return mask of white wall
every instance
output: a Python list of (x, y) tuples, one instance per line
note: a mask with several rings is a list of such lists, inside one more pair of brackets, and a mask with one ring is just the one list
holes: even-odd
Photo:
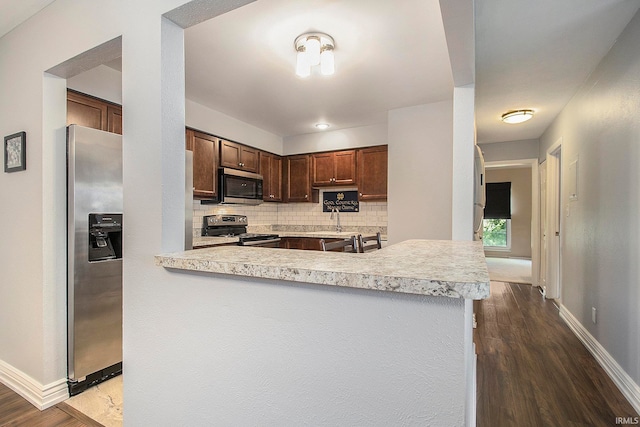
[[(640, 14), (636, 14), (610, 51), (585, 84), (540, 139), (540, 153), (542, 158), (550, 146), (562, 137), (563, 196), (562, 269), (562, 303), (599, 342), (636, 383), (640, 383), (640, 288), (640, 126), (640, 87), (638, 80), (640, 69)], [(578, 158), (578, 200), (569, 201), (566, 188), (568, 165)], [(591, 323), (591, 307), (597, 308), (597, 324)]]
[(474, 234), (474, 175), (475, 137), (474, 109), (475, 103), (475, 86), (473, 84), (463, 87), (455, 87), (453, 95), (453, 115), (452, 184), (452, 233), (452, 240), (473, 240)]
[[(283, 154), (282, 138), (276, 135), (192, 101), (186, 99), (186, 125), (193, 128), (242, 143), (277, 154)], [(71, 89), (122, 105), (122, 73), (104, 65), (100, 65), (75, 76), (67, 80), (67, 87)]]
[[(0, 133), (5, 136), (22, 130), (27, 132), (27, 170), (10, 174), (0, 173), (0, 193), (3, 197), (0, 212), (0, 232), (4, 238), (0, 249), (0, 269), (2, 276), (0, 291), (0, 375), (4, 382), (10, 375), (15, 384), (24, 386), (31, 401), (38, 405), (48, 405), (63, 394), (66, 374), (66, 261), (64, 257), (65, 214), (64, 111), (64, 81), (44, 75), (44, 71), (59, 63), (120, 34), (119, 2), (115, 1), (107, 5), (68, 0), (61, 0), (51, 4), (41, 12), (0, 39), (0, 87), (3, 94), (12, 101), (0, 104)], [(77, 29), (88, 22), (110, 22), (108, 26), (102, 25), (83, 31)], [(49, 102), (60, 97), (61, 103)]]
[(521, 140), (519, 141), (514, 141), (495, 143), (485, 143), (479, 145), (484, 155), (485, 162), (502, 161), (510, 160), (531, 159), (539, 157), (539, 140)]
[(71, 89), (103, 99), (117, 104), (122, 105), (122, 73), (105, 65), (100, 65), (68, 79), (67, 80), (67, 87)]
[(285, 155), (289, 155), (354, 148), (381, 145), (387, 144), (387, 123), (328, 131), (285, 137), (283, 141)]
[(451, 239), (452, 227), (452, 166), (453, 104), (451, 100), (437, 103), (399, 109), (389, 111), (388, 134), (389, 157), (388, 208), (388, 231), (390, 244), (413, 238), (430, 239)]
[[(0, 224), (4, 244), (0, 248), (1, 291), (0, 323), (12, 326), (0, 328), (0, 371), (9, 365), (24, 383), (32, 381), (37, 393), (47, 394), (50, 385), (63, 385), (66, 374), (66, 313), (63, 257), (57, 251), (64, 236), (64, 195), (59, 191), (64, 182), (64, 86), (59, 79), (44, 76), (45, 71), (101, 43), (122, 35), (122, 89), (124, 138), (124, 213), (128, 221), (124, 237), (124, 398), (126, 425), (176, 425), (188, 414), (196, 425), (209, 425), (215, 420), (299, 424), (317, 416), (328, 424), (391, 424), (401, 416), (426, 424), (461, 425), (464, 421), (464, 302), (442, 298), (401, 297), (395, 294), (340, 291), (317, 287), (173, 273), (154, 265), (153, 254), (182, 249), (184, 212), (179, 201), (184, 199), (184, 149), (182, 138), (185, 122), (182, 31), (160, 14), (182, 4), (184, 0), (142, 0), (99, 3), (76, 0), (57, 0), (35, 17), (0, 40), (0, 90), (12, 102), (0, 104), (0, 130), (4, 135), (27, 130), (27, 171), (0, 175), (0, 192), (3, 197)], [(426, 130), (431, 156), (421, 163), (440, 170), (448, 184), (431, 195), (433, 215), (428, 224), (442, 222), (435, 216), (450, 217), (450, 165), (448, 176), (441, 164), (450, 164), (451, 102), (415, 107), (424, 113), (391, 112), (396, 129), (388, 135), (403, 137), (416, 149), (422, 149), (414, 135), (397, 126), (410, 122), (413, 130)], [(210, 15), (247, 0), (221, 2), (212, 1), (193, 2)], [(291, 343), (291, 335), (299, 338), (297, 347), (281, 348), (282, 340)], [(426, 118), (432, 123), (425, 128), (414, 121)], [(390, 323), (395, 333), (380, 335)], [(367, 412), (355, 413), (353, 407), (365, 408)], [(247, 304), (253, 316), (245, 318)], [(439, 338), (446, 327), (447, 339)]]
[(247, 123), (201, 105), (188, 99), (186, 102), (186, 125), (202, 131), (232, 140), (279, 155), (283, 154), (283, 141), (281, 137)]
[[(218, 275), (199, 275), (161, 271), (163, 279), (154, 285), (150, 303), (144, 309), (148, 326), (136, 350), (142, 351), (146, 370), (144, 389), (133, 399), (125, 395), (126, 425), (180, 426), (188, 413), (190, 425), (396, 425), (401, 424), (462, 426), (464, 422), (464, 392), (462, 347), (463, 323), (463, 301), (445, 298), (415, 297), (264, 280), (238, 280)], [(135, 379), (125, 371), (125, 388)], [(447, 339), (438, 338), (443, 330), (447, 330)]]

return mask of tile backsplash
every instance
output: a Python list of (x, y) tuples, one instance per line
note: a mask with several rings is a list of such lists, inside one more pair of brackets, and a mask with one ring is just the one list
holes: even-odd
[[(194, 201), (193, 218), (194, 236), (200, 236), (203, 220), (203, 216), (215, 214), (238, 214), (247, 216), (250, 226), (268, 225), (273, 226), (304, 226), (325, 227), (329, 229), (336, 224), (336, 220), (330, 220), (330, 213), (322, 211), (322, 203), (263, 203), (257, 206), (241, 205), (224, 205), (202, 204), (198, 201)], [(359, 202), (360, 212), (340, 212), (340, 223), (344, 229), (364, 227), (378, 227), (386, 229), (387, 225), (387, 201), (381, 202)], [(322, 190), (320, 190), (320, 200), (322, 200)]]

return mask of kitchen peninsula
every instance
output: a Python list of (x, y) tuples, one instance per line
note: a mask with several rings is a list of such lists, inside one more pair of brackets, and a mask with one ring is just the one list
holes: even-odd
[(344, 425), (475, 425), (475, 357), (472, 340), (473, 300), (489, 297), (489, 279), (481, 243), (437, 240), (409, 240), (366, 253), (325, 252), (234, 246), (220, 246), (156, 256), (156, 264), (163, 267), (181, 296), (176, 299), (172, 319), (179, 319), (189, 337), (183, 355), (203, 374), (201, 380), (218, 406), (227, 414), (249, 413), (242, 408), (259, 407), (265, 419), (243, 419), (246, 423), (323, 424), (323, 420), (344, 420)]
[(221, 246), (156, 256), (157, 264), (171, 269), (188, 270), (336, 286), (397, 292), (401, 293), (471, 299), (483, 299), (489, 297), (489, 281), (482, 244), (478, 242), (410, 240), (365, 254), (334, 252), (316, 252), (232, 246)]

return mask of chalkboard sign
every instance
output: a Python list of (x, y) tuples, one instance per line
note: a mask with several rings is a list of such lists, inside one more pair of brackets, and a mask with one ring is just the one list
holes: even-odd
[(332, 208), (337, 208), (341, 212), (358, 212), (359, 210), (358, 191), (345, 191), (329, 192), (325, 191), (323, 194), (323, 212), (331, 212)]

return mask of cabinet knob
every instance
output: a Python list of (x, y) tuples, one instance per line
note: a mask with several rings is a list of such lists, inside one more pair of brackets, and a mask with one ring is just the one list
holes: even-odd
[(306, 193), (304, 197), (307, 198), (308, 198), (308, 195)]

